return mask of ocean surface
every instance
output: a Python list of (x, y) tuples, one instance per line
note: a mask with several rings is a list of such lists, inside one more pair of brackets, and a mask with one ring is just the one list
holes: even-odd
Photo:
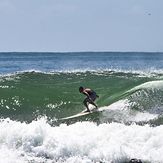
[[(163, 53), (135, 52), (95, 52), (61, 53), (23, 53), (19, 52), (5, 53), (0, 52), (0, 57), (0, 155), (0, 163), (53, 163), (57, 162), (76, 163), (126, 163), (133, 158), (141, 159), (143, 163), (163, 163), (163, 59)], [(87, 97), (77, 91), (80, 86), (94, 90), (99, 96), (95, 102), (99, 107), (105, 106), (103, 111), (67, 120), (61, 120), (61, 118), (80, 113), (86, 110), (83, 104), (83, 100)], [(89, 109), (93, 109), (93, 105), (89, 105)]]

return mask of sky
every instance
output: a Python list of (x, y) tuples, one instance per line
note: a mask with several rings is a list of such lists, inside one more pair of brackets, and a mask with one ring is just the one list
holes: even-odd
[(119, 51), (124, 52), (128, 51), (149, 52), (163, 52), (163, 0), (0, 0), (0, 52), (70, 52), (93, 51)]

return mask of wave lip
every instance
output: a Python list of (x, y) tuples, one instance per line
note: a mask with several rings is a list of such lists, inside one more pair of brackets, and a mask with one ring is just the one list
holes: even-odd
[(88, 68), (83, 68), (75, 69), (71, 68), (71, 69), (60, 70), (44, 71), (37, 69), (32, 69), (20, 71), (13, 72), (6, 74), (0, 74), (0, 77), (4, 77), (16, 75), (21, 75), (29, 73), (42, 74), (52, 74), (50, 75), (57, 74), (64, 74), (68, 73), (69, 74), (86, 73), (90, 73), (98, 75), (105, 75), (103, 76), (110, 74), (116, 75), (120, 73), (125, 76), (126, 75), (131, 75), (139, 77), (147, 77), (151, 78), (154, 77), (158, 77), (158, 79), (161, 79), (163, 76), (163, 71), (161, 68), (160, 70), (152, 68), (147, 70), (136, 70), (130, 69), (132, 70), (113, 69), (112, 68), (108, 69), (109, 68), (103, 69), (99, 69), (101, 68), (95, 69), (91, 69), (87, 67)]

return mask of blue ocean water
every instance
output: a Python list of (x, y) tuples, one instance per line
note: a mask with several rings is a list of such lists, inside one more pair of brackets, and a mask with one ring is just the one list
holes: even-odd
[(14, 52), (16, 53), (0, 53), (0, 60), (1, 70), (0, 74), (6, 74), (20, 71), (31, 70), (38, 70), (44, 72), (58, 71), (89, 70), (103, 70), (107, 69), (128, 70), (136, 70), (145, 71), (150, 69), (153, 68), (157, 70), (162, 70), (163, 60), (163, 54), (161, 53), (129, 52), (89, 52), (67, 53), (18, 53)]
[[(158, 163), (163, 162), (162, 152), (163, 146), (163, 80), (163, 53), (133, 52), (95, 52), (61, 53), (0, 53), (0, 67), (1, 65), (0, 77), (0, 162), (11, 163), (15, 162), (38, 163), (46, 162), (51, 163), (55, 162), (86, 163), (102, 162), (109, 163), (127, 163), (130, 159), (135, 158), (141, 159), (143, 162)], [(86, 97), (78, 92), (79, 86), (93, 89), (100, 97), (94, 102), (100, 107), (105, 106), (104, 111), (86, 115), (81, 117), (65, 120), (61, 120), (61, 118), (73, 115), (82, 112), (85, 108), (82, 102)], [(93, 109), (90, 104), (88, 108)]]

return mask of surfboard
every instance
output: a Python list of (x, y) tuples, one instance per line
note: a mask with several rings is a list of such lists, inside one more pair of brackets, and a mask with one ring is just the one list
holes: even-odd
[(75, 115), (63, 118), (62, 118), (59, 120), (64, 120), (78, 117), (83, 116), (89, 114), (91, 114), (95, 112), (99, 112), (105, 110), (105, 108), (108, 106), (104, 106), (102, 107), (101, 107), (97, 109), (93, 110), (89, 112), (85, 112), (79, 113)]

